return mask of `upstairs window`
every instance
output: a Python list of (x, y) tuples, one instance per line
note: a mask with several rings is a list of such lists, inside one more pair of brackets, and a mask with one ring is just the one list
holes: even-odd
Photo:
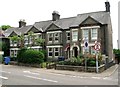
[(68, 32), (66, 33), (67, 41), (70, 41), (70, 32)]
[(25, 44), (28, 44), (28, 38), (29, 37), (25, 36), (24, 41)]
[(82, 30), (83, 34), (83, 41), (86, 37), (87, 40), (89, 37), (89, 30), (88, 29), (84, 29)]
[(59, 33), (55, 33), (54, 36), (55, 43), (56, 42), (58, 42), (59, 38)]
[(93, 29), (91, 29), (91, 38), (92, 40), (96, 40), (97, 38), (97, 29), (95, 28)]
[(74, 31), (72, 31), (72, 39), (73, 41), (77, 41), (78, 39), (78, 31), (76, 30)]
[(53, 41), (53, 34), (51, 33), (49, 34), (48, 35), (48, 41), (51, 42)]

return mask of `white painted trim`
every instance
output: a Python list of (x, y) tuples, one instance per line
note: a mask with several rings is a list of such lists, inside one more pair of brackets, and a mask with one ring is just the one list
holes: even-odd
[(71, 31), (66, 31), (66, 33), (69, 33)]
[(72, 31), (77, 31), (79, 29), (72, 29)]
[(47, 34), (50, 33), (61, 33), (63, 31), (49, 31), (51, 32), (47, 32)]
[(91, 40), (97, 40), (98, 35), (98, 29), (96, 29), (97, 31), (97, 37), (95, 38), (92, 37), (93, 28), (92, 30), (91, 28)]
[(10, 48), (10, 52), (12, 50), (20, 50), (20, 48)]
[(81, 27), (81, 29), (85, 29), (94, 28), (100, 28), (100, 26), (89, 26), (87, 27)]
[(60, 47), (64, 47), (60, 45), (55, 45), (57, 46), (46, 46), (47, 48), (51, 48)]
[(32, 35), (41, 35), (41, 33), (35, 33)]
[(43, 48), (40, 46), (34, 46), (30, 47), (27, 48), (34, 48), (32, 49), (37, 48)]
[[(88, 46), (94, 46), (96, 44), (94, 43), (89, 43)], [(84, 44), (81, 44), (81, 46), (84, 46)]]

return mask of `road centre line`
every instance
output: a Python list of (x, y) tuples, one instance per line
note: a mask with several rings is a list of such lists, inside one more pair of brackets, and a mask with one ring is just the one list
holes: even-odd
[(1, 76), (0, 77), (1, 78), (7, 80), (9, 78)]
[(42, 80), (52, 82), (57, 83), (58, 81), (47, 79), (35, 77), (34, 76), (24, 75), (25, 77), (29, 77), (30, 78)]

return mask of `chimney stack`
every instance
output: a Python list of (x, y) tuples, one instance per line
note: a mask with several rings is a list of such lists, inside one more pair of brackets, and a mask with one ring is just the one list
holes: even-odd
[(26, 26), (26, 23), (24, 19), (23, 19), (19, 21), (19, 28)]
[(52, 20), (55, 21), (60, 19), (60, 17), (59, 12), (55, 11), (53, 11), (52, 16)]
[(106, 12), (110, 12), (110, 5), (109, 1), (107, 1), (105, 2)]

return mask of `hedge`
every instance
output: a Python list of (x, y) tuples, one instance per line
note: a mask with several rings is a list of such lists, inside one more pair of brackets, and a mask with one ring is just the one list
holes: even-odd
[(18, 54), (18, 62), (30, 64), (39, 64), (44, 62), (44, 53), (43, 53), (40, 51), (35, 50), (31, 49), (21, 49), (19, 53)]

